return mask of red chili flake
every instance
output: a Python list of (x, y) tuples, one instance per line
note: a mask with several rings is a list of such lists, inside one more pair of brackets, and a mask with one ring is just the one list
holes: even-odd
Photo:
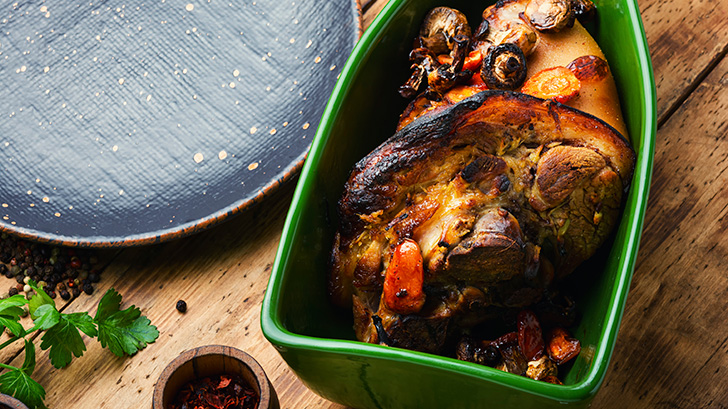
[(217, 375), (193, 380), (185, 385), (178, 393), (169, 409), (253, 409), (257, 407), (259, 398), (251, 386), (239, 375)]
[(218, 384), (217, 389), (221, 389), (226, 387), (230, 384), (231, 380), (232, 379), (228, 377), (223, 375), (222, 374), (219, 385)]

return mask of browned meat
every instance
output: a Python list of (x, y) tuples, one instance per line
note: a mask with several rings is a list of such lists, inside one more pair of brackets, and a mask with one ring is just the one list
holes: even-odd
[[(338, 305), (354, 307), (356, 335), (360, 340), (438, 353), (451, 337), (509, 308), (520, 308), (538, 302), (554, 281), (564, 277), (595, 252), (616, 224), (623, 194), (630, 182), (635, 155), (625, 138), (603, 121), (564, 105), (509, 91), (485, 91), (440, 111), (414, 120), (354, 166), (339, 203), (340, 230), (336, 234), (329, 285), (331, 297)], [(419, 247), (422, 260), (389, 268), (393, 252), (405, 241)], [(417, 302), (416, 309), (401, 313), (382, 300), (406, 299), (412, 292), (411, 283), (422, 285), (425, 303)], [(386, 274), (395, 274), (404, 283), (399, 291), (383, 295)]]

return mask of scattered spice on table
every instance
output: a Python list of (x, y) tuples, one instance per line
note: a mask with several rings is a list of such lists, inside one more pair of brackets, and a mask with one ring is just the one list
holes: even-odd
[(185, 301), (183, 300), (178, 300), (176, 304), (176, 308), (179, 312), (184, 313), (187, 311), (187, 305)]
[(7, 233), (1, 233), (0, 238), (0, 274), (10, 279), (14, 279), (17, 283), (10, 286), (7, 293), (0, 293), (4, 296), (10, 296), (23, 292), (29, 293), (28, 281), (32, 279), (53, 298), (59, 296), (65, 300), (78, 297), (83, 293), (90, 295), (94, 292), (93, 284), (99, 282), (101, 271), (98, 258), (91, 250), (87, 250), (47, 245), (24, 240)]
[(216, 375), (193, 380), (186, 384), (178, 393), (169, 409), (256, 409), (259, 398), (253, 388), (239, 375)]

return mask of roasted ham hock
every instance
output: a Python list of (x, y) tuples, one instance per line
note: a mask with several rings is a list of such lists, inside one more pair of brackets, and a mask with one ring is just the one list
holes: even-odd
[(335, 304), (354, 310), (354, 327), (358, 340), (447, 355), (446, 349), (475, 326), (504, 313), (534, 305), (597, 250), (617, 223), (623, 197), (631, 179), (635, 156), (627, 140), (617, 130), (596, 117), (559, 103), (509, 91), (483, 91), (441, 111), (416, 118), (355, 165), (338, 205), (340, 227), (335, 236), (329, 278), (329, 293)]

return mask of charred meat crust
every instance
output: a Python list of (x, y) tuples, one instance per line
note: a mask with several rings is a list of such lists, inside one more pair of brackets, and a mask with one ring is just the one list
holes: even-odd
[[(458, 144), (476, 144), (478, 149), (489, 154), (498, 154), (500, 150), (517, 143), (546, 145), (550, 143), (589, 147), (600, 153), (619, 174), (624, 189), (629, 185), (635, 156), (627, 139), (605, 122), (591, 115), (562, 104), (511, 91), (488, 90), (477, 94), (436, 114), (420, 117), (398, 132), (355, 165), (351, 176), (345, 185), (344, 194), (339, 202), (342, 238), (346, 240), (355, 237), (366, 224), (358, 215), (390, 210), (396, 205), (397, 199), (409, 187), (401, 185), (397, 179), (404, 170), (414, 179), (419, 168), (445, 155), (447, 150), (456, 149)], [(416, 180), (410, 180), (410, 186), (416, 185)]]
[[(492, 317), (492, 313), (537, 304), (553, 283), (565, 277), (597, 250), (617, 223), (622, 196), (631, 179), (635, 156), (627, 140), (604, 121), (564, 105), (511, 91), (484, 91), (435, 113), (415, 119), (355, 165), (339, 202), (340, 226), (332, 252), (329, 289), (334, 304), (354, 307), (356, 338), (366, 341), (430, 352), (440, 352), (450, 338)], [(387, 305), (383, 284), (390, 273), (406, 275), (406, 270), (391, 269), (394, 250), (407, 239), (416, 245), (421, 256), (423, 305), (415, 313), (397, 313)]]

